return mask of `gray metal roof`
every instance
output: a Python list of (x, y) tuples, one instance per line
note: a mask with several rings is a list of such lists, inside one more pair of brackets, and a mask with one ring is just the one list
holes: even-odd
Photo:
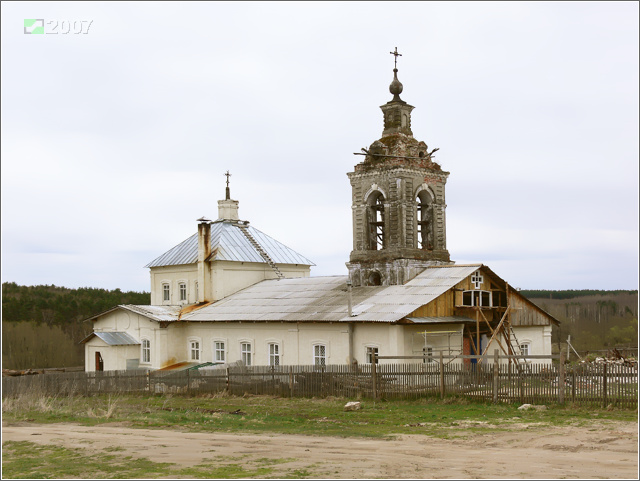
[(183, 306), (169, 306), (147, 305), (120, 305), (119, 307), (144, 316), (155, 321), (172, 321), (177, 320), (182, 307)]
[(352, 317), (347, 316), (348, 304), (346, 281), (348, 276), (299, 278), (262, 281), (210, 305), (194, 311), (181, 317), (186, 321), (325, 321), (344, 322), (355, 321), (378, 322), (396, 322), (417, 309), (433, 300), (479, 269), (482, 265), (475, 265), (436, 267), (429, 268), (404, 285), (396, 286), (356, 287), (352, 289)]
[(89, 337), (85, 338), (85, 342), (94, 335), (98, 337), (106, 343), (106, 344), (114, 346), (123, 345), (138, 345), (141, 343), (127, 333), (115, 331), (116, 332), (94, 332)]
[[(266, 263), (262, 257), (251, 244), (247, 238), (240, 230), (236, 223), (223, 221), (211, 223), (211, 249), (212, 253), (211, 260)], [(252, 226), (248, 226), (248, 230), (276, 264), (294, 264), (311, 266), (315, 264), (305, 257)], [(177, 265), (192, 264), (197, 262), (198, 250), (198, 237), (196, 233), (149, 263), (145, 267), (155, 267)]]

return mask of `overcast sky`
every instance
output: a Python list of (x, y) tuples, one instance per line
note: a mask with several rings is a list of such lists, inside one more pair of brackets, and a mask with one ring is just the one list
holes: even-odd
[[(450, 174), (446, 188), (447, 247), (455, 263), (483, 262), (513, 286), (525, 289), (638, 289), (638, 2), (475, 2), (233, 3), (213, 2), (2, 2), (2, 282), (149, 291), (149, 272), (142, 266), (196, 232), (197, 217), (217, 218), (217, 200), (224, 198), (225, 170), (231, 170), (231, 196), (240, 202), (240, 218), (316, 262), (311, 275), (345, 275), (352, 240), (350, 184), (346, 175), (363, 157), (352, 155), (381, 137), (383, 122), (379, 106), (390, 100), (394, 46), (402, 53), (398, 65), (404, 100), (413, 105), (412, 129), (416, 138), (439, 150), (435, 158)], [(24, 19), (45, 19), (44, 35), (24, 34)]]

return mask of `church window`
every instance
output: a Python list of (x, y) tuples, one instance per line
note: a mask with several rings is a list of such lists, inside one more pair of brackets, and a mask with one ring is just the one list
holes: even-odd
[(523, 343), (521, 344), (520, 345), (520, 349), (523, 356), (529, 356), (530, 354), (530, 343)]
[(219, 363), (224, 363), (226, 358), (225, 355), (225, 342), (223, 341), (215, 341), (214, 344), (214, 362)]
[(170, 301), (170, 287), (168, 283), (164, 283), (163, 285), (162, 283), (163, 297), (163, 301)]
[(179, 284), (179, 291), (180, 301), (186, 301), (187, 299), (187, 287), (186, 283), (182, 282), (180, 283)]
[(146, 339), (142, 339), (142, 363), (150, 363), (151, 361), (151, 353), (150, 340)]
[(326, 366), (326, 346), (321, 344), (317, 344), (313, 346), (313, 354), (314, 366)]
[(367, 346), (369, 347), (366, 347), (366, 362), (370, 364), (371, 364), (375, 361), (376, 364), (378, 364), (378, 358), (377, 360), (378, 352), (378, 347), (371, 346)]
[(369, 197), (367, 201), (368, 250), (375, 250), (384, 249), (386, 246), (386, 242), (384, 234), (385, 221), (384, 202), (384, 197), (382, 193), (378, 191), (374, 191)]
[(247, 366), (251, 366), (252, 364), (252, 344), (250, 343), (241, 343), (241, 359), (243, 363)]
[(198, 340), (193, 339), (189, 341), (190, 356), (190, 360), (193, 361), (198, 361), (201, 359), (200, 352), (200, 341)]
[(417, 232), (418, 246), (420, 249), (431, 250), (434, 248), (433, 243), (433, 215), (432, 200), (430, 194), (426, 191), (421, 191), (416, 198), (416, 204)]
[(469, 290), (463, 292), (463, 306), (478, 307), (492, 307), (492, 291), (477, 290)]
[(199, 300), (199, 284), (196, 280), (195, 284), (195, 288), (196, 302), (200, 301)]
[(368, 284), (368, 286), (378, 286), (382, 285), (382, 283), (381, 274), (377, 271), (371, 271), (368, 276), (367, 280)]
[(280, 364), (280, 348), (279, 344), (275, 343), (269, 343), (268, 347), (269, 349), (269, 365), (272, 366), (279, 366)]
[(483, 277), (480, 272), (481, 271), (476, 271), (471, 277), (470, 279), (472, 284), (474, 285), (475, 289), (480, 289), (481, 286), (483, 282)]

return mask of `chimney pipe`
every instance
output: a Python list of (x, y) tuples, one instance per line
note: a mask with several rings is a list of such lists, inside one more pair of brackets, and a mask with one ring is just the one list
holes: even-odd
[(348, 303), (348, 315), (349, 317), (353, 317), (352, 308), (352, 283), (350, 279), (348, 279), (347, 282)]

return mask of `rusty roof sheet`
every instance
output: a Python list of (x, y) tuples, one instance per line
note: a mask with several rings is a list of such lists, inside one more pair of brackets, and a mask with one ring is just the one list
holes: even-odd
[(120, 305), (119, 307), (144, 316), (152, 320), (159, 321), (173, 321), (177, 320), (182, 307), (183, 306), (169, 306), (147, 305)]
[[(219, 221), (211, 224), (211, 247), (212, 255), (209, 260), (265, 263), (264, 259), (241, 231), (236, 222)], [(294, 264), (311, 266), (315, 264), (305, 257), (252, 226), (247, 226), (249, 232), (267, 253), (276, 264)], [(155, 267), (177, 265), (192, 264), (197, 262), (198, 250), (198, 237), (196, 233), (149, 263), (145, 267)]]
[(234, 321), (351, 322), (355, 321), (374, 322), (396, 322), (420, 307), (430, 302), (482, 267), (481, 263), (476, 265), (435, 267), (428, 268), (405, 285), (395, 286), (356, 287), (352, 289), (352, 317), (348, 316), (347, 276), (295, 278), (263, 281), (240, 291), (217, 302), (182, 317), (185, 321)]

